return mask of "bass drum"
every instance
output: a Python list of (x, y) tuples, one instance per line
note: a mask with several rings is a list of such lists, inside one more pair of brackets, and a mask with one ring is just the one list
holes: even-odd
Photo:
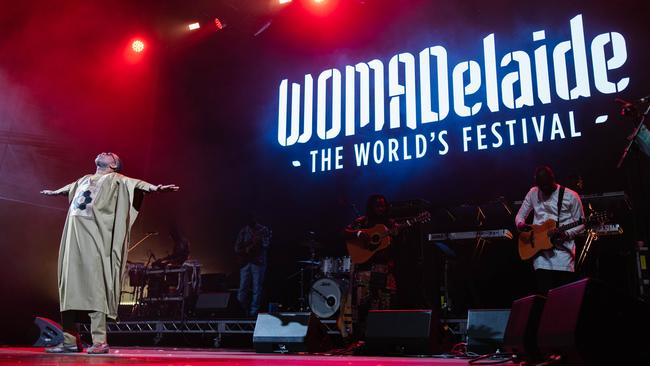
[(336, 314), (341, 306), (342, 297), (347, 292), (347, 281), (330, 278), (321, 278), (312, 284), (308, 299), (311, 310), (318, 318), (329, 318)]

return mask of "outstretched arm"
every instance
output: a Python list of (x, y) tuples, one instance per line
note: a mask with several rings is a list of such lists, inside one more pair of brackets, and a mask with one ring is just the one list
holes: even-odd
[(136, 188), (146, 192), (165, 192), (169, 191), (174, 192), (179, 190), (179, 187), (173, 184), (167, 185), (154, 185), (144, 181), (138, 181)]
[(43, 190), (39, 193), (50, 196), (63, 195), (67, 195), (72, 187), (74, 183), (70, 183), (65, 186), (60, 188), (56, 190)]
[(175, 192), (179, 190), (181, 188), (173, 184), (168, 184), (170, 185), (159, 185), (155, 186), (155, 189), (151, 191), (154, 192)]

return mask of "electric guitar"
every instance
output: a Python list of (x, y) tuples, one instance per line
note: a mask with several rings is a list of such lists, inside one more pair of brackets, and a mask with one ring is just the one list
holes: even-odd
[[(555, 247), (561, 247), (563, 242), (560, 238), (559, 234), (583, 224), (590, 226), (602, 224), (606, 221), (607, 215), (605, 212), (597, 212), (590, 215), (588, 219), (581, 218), (580, 220), (564, 225), (556, 227), (556, 221), (551, 219), (541, 224), (533, 224), (530, 231), (519, 233), (518, 246), (519, 255), (522, 260), (530, 259), (542, 251), (551, 249)], [(553, 229), (555, 232), (551, 232)]]
[(408, 220), (403, 223), (395, 226), (393, 229), (388, 229), (384, 224), (377, 224), (370, 228), (359, 230), (369, 236), (368, 240), (357, 239), (349, 240), (346, 243), (348, 253), (352, 263), (359, 264), (367, 262), (375, 253), (388, 247), (391, 243), (391, 235), (396, 235), (400, 230), (418, 223), (430, 222), (431, 214), (425, 211)]

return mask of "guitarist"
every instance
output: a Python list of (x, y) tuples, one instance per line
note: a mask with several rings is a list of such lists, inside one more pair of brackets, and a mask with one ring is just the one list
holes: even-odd
[[(352, 293), (352, 307), (354, 330), (356, 336), (363, 335), (365, 331), (365, 321), (369, 310), (383, 310), (390, 309), (397, 289), (395, 277), (395, 263), (392, 245), (384, 249), (377, 251), (367, 262), (356, 264), (353, 268), (351, 289)], [(388, 215), (388, 203), (384, 195), (374, 194), (368, 198), (366, 206), (366, 215), (357, 218), (344, 229), (344, 236), (346, 240), (359, 239), (362, 245), (370, 239), (363, 229), (371, 228), (379, 224), (385, 225), (389, 230), (396, 228), (396, 224)], [(394, 232), (389, 239), (394, 240)]]
[(248, 223), (241, 229), (237, 237), (235, 247), (235, 251), (239, 258), (241, 267), (240, 270), (240, 285), (238, 291), (237, 298), (246, 315), (251, 316), (256, 316), (259, 311), (262, 293), (263, 284), (267, 263), (267, 253), (270, 243), (271, 232), (267, 227), (258, 223), (254, 215), (250, 214), (248, 219)]
[[(535, 186), (529, 190), (515, 218), (516, 227), (520, 231), (528, 231), (532, 228), (525, 222), (530, 213), (534, 211), (533, 224), (541, 224), (549, 220), (555, 220), (558, 226), (577, 221), (584, 218), (583, 207), (579, 195), (572, 190), (557, 184), (552, 169), (548, 166), (540, 166), (535, 171)], [(551, 289), (576, 280), (574, 270), (575, 246), (573, 238), (584, 230), (585, 225), (580, 225), (565, 231), (551, 230), (549, 234), (556, 244), (555, 248), (540, 252), (533, 260), (533, 265), (535, 272), (538, 292), (544, 295)]]

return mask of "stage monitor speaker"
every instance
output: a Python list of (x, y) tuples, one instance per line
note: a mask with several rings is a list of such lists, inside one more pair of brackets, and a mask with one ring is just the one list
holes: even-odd
[(201, 292), (225, 292), (227, 288), (226, 283), (227, 278), (227, 274), (223, 273), (202, 273), (201, 276), (201, 283), (200, 281)]
[(253, 336), (253, 342), (256, 353), (284, 353), (307, 352), (321, 352), (326, 351), (331, 348), (331, 342), (326, 329), (314, 314), (310, 313), (259, 313), (257, 319)]
[(468, 351), (481, 354), (495, 353), (503, 347), (504, 334), (510, 313), (510, 309), (468, 309), (467, 334), (467, 347)]
[(62, 328), (58, 323), (49, 319), (40, 317), (36, 317), (34, 322), (39, 329), (39, 339), (35, 342), (33, 346), (38, 347), (48, 347), (57, 345), (63, 343), (64, 340)]
[(195, 307), (195, 313), (198, 315), (204, 315), (211, 316), (226, 313), (236, 313), (238, 310), (234, 294), (230, 292), (206, 292), (198, 295)]
[(572, 365), (593, 364), (622, 364), (633, 360), (633, 364), (649, 364), (650, 360), (650, 307), (642, 301), (607, 287), (602, 282), (592, 279), (585, 279), (550, 290), (541, 318), (538, 334), (539, 349), (545, 357), (560, 357), (564, 364)]
[(371, 310), (368, 314), (366, 324), (366, 349), (369, 354), (400, 354), (425, 355), (438, 353), (442, 351), (444, 339), (442, 328), (437, 317), (431, 310)]
[(507, 352), (512, 353), (523, 359), (536, 360), (540, 358), (540, 354), (537, 344), (537, 335), (542, 312), (546, 301), (546, 297), (538, 295), (532, 295), (514, 301), (511, 310), (504, 337), (504, 347)]

